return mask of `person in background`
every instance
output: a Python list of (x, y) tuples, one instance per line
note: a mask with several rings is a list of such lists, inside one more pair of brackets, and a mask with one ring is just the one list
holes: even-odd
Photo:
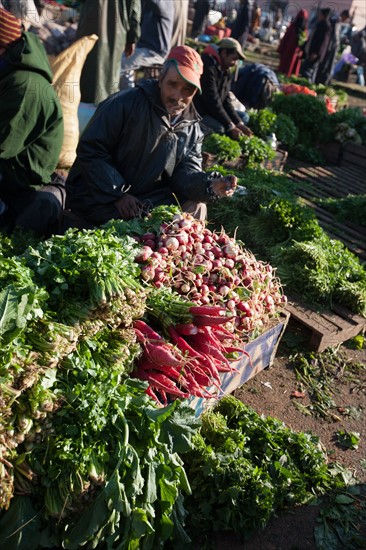
[(207, 24), (208, 16), (210, 9), (210, 0), (196, 0), (195, 5), (195, 9), (192, 26), (191, 37), (196, 38), (203, 34)]
[(301, 9), (290, 24), (281, 40), (277, 49), (280, 58), (279, 61), (278, 71), (288, 76), (294, 75), (297, 76), (299, 75), (303, 53), (302, 48), (307, 40), (307, 32), (308, 14), (306, 10)]
[(240, 0), (240, 6), (238, 10), (236, 19), (233, 22), (231, 26), (231, 37), (235, 39), (244, 47), (248, 34), (249, 30), (250, 14), (250, 9), (249, 0)]
[(131, 56), (140, 33), (141, 7), (141, 0), (116, 0), (112, 2), (103, 0), (84, 0), (80, 3), (81, 7), (76, 39), (94, 34), (100, 37), (88, 55), (83, 67), (80, 81), (81, 103), (97, 104), (119, 90), (120, 68), (120, 60), (123, 51), (127, 57)]
[(237, 140), (243, 135), (250, 135), (253, 133), (246, 126), (239, 114), (235, 110), (230, 93), (232, 77), (232, 69), (235, 67), (238, 60), (244, 60), (245, 58), (240, 45), (238, 41), (230, 37), (221, 40), (217, 45), (213, 44), (206, 47), (202, 53), (203, 69), (203, 74), (201, 79), (202, 95), (196, 95), (194, 99), (195, 106), (198, 112), (202, 117), (202, 124), (204, 129), (208, 129), (208, 131), (227, 135), (232, 139)]
[(366, 53), (366, 30), (362, 30), (364, 31), (357, 32), (352, 36), (350, 44), (351, 46), (351, 53), (358, 59), (356, 69), (357, 74), (357, 78), (356, 83), (362, 86), (365, 86), (365, 75)]
[(135, 83), (135, 71), (141, 67), (150, 67), (157, 64), (162, 66), (169, 52), (172, 38), (175, 10), (175, 3), (167, 0), (142, 0), (142, 9), (141, 36), (132, 55), (128, 56), (125, 54), (122, 55), (120, 72), (120, 89), (134, 87)]
[(329, 20), (330, 12), (331, 12), (330, 8), (324, 8), (319, 11), (317, 22), (312, 30), (308, 39), (304, 47), (304, 52), (305, 58), (302, 63), (300, 71), (300, 75), (308, 79), (310, 83), (316, 83), (317, 73), (320, 64), (326, 55), (331, 36), (332, 29)]
[(186, 37), (188, 20), (188, 16), (189, 0), (175, 0), (174, 3), (175, 8), (174, 15), (173, 27), (172, 32), (171, 45), (170, 49), (180, 45), (184, 45)]
[(257, 2), (254, 2), (251, 15), (250, 30), (250, 34), (254, 36), (256, 36), (257, 33), (260, 28), (261, 24), (261, 16), (262, 12), (261, 8), (258, 4)]
[(280, 85), (276, 73), (268, 66), (258, 63), (250, 63), (239, 69), (237, 78), (233, 79), (231, 89), (237, 99), (248, 109), (264, 109), (270, 104), (273, 94), (280, 91)]
[(340, 44), (340, 35), (341, 21), (345, 21), (349, 20), (349, 13), (347, 9), (342, 12), (342, 17), (335, 13), (332, 14), (329, 19), (331, 30), (326, 52), (322, 59), (319, 63), (315, 78), (315, 83), (318, 84), (329, 85), (333, 74), (336, 56), (339, 50)]
[(129, 219), (138, 217), (152, 207), (162, 204), (180, 204), (183, 210), (202, 220), (206, 217), (206, 203), (218, 197), (232, 196), (238, 182), (233, 175), (225, 178), (214, 173), (210, 174), (202, 171), (202, 159), (201, 150), (203, 135), (199, 123), (199, 118), (192, 101), (195, 95), (201, 91), (200, 78), (203, 69), (200, 56), (195, 50), (186, 46), (178, 46), (171, 51), (157, 80), (151, 79), (138, 82), (134, 88), (115, 94), (100, 105), (81, 137), (77, 150), (77, 157), (66, 182), (67, 196), (67, 207), (74, 216), (80, 218), (76, 226), (83, 227), (98, 226), (112, 219)]
[(3, 231), (11, 232), (16, 226), (32, 231), (40, 236), (48, 236), (58, 229), (58, 223), (64, 204), (64, 182), (54, 174), (59, 158), (63, 139), (63, 118), (61, 105), (52, 84), (52, 73), (44, 47), (36, 35), (32, 33), (23, 32), (20, 20), (15, 17), (4, 9), (0, 8), (0, 198), (3, 202), (3, 213), (0, 217), (0, 225)]

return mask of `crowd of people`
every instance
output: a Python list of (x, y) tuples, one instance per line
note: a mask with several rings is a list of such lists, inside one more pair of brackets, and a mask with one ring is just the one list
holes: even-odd
[[(131, 219), (160, 204), (178, 204), (199, 219), (206, 218), (207, 203), (221, 197), (233, 196), (237, 183), (236, 176), (223, 176), (203, 170), (201, 149), (204, 136), (211, 132), (222, 133), (238, 141), (243, 135), (252, 136), (245, 110), (236, 108), (238, 99), (249, 108), (264, 108), (279, 85), (275, 72), (260, 64), (247, 64), (243, 46), (247, 37), (260, 23), (258, 6), (246, 0), (236, 2), (236, 16), (231, 18), (228, 36), (210, 43), (199, 54), (195, 48), (186, 45), (189, 0), (119, 0), (115, 2), (85, 0), (81, 3), (76, 38), (96, 33), (99, 39), (85, 61), (80, 80), (81, 101), (94, 106), (94, 114), (80, 137), (75, 160), (66, 179), (56, 171), (63, 138), (63, 117), (59, 99), (52, 85), (52, 74), (46, 52), (40, 39), (26, 28), (24, 14), (15, 8), (21, 3), (0, 1), (0, 230), (10, 232), (17, 226), (43, 237), (64, 231), (68, 227), (90, 228), (99, 226), (114, 218)], [(279, 43), (279, 73), (301, 75), (316, 83), (326, 83), (330, 81), (340, 42), (340, 22), (351, 19), (347, 11), (336, 17), (327, 7), (319, 11), (318, 20), (309, 27), (309, 16), (303, 8), (294, 18)], [(208, 0), (196, 0), (190, 37), (204, 31), (211, 4)], [(365, 60), (365, 31), (349, 37), (349, 45), (363, 69)], [(135, 81), (135, 70), (156, 65), (159, 69), (158, 78)], [(358, 73), (362, 84), (363, 71)], [(43, 7), (37, 2), (36, 10)]]

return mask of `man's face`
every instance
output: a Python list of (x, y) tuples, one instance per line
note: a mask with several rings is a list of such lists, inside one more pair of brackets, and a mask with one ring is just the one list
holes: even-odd
[(226, 70), (234, 66), (239, 58), (237, 53), (235, 51), (233, 52), (227, 52), (229, 51), (223, 49), (220, 53), (221, 63), (222, 69)]
[(170, 67), (164, 77), (159, 80), (160, 94), (163, 105), (171, 116), (176, 116), (182, 113), (192, 101), (194, 96), (197, 91), (197, 88), (183, 79), (178, 73), (175, 67)]

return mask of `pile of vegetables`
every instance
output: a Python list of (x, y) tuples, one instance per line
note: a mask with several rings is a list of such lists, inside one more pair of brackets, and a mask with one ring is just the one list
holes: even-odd
[(250, 138), (244, 135), (240, 137), (239, 141), (235, 141), (227, 136), (213, 133), (209, 135), (204, 139), (203, 146), (203, 151), (214, 155), (218, 162), (232, 161), (242, 157), (247, 167), (251, 168), (261, 163), (266, 160), (271, 160), (275, 154), (270, 145), (260, 136), (254, 136)]
[(189, 529), (198, 535), (212, 538), (212, 532), (230, 530), (241, 534), (244, 540), (249, 538), (254, 532), (264, 528), (274, 511), (296, 503), (308, 502), (315, 494), (324, 494), (329, 488), (342, 485), (340, 478), (334, 475), (327, 465), (327, 458), (316, 437), (308, 433), (295, 433), (274, 418), (261, 416), (233, 396), (222, 397), (213, 409), (203, 413), (201, 430), (194, 437), (194, 450), (184, 456), (185, 467), (191, 483), (192, 493), (186, 500)]
[[(141, 265), (141, 275), (144, 280), (152, 283), (155, 287), (170, 286), (193, 302), (198, 305), (217, 305), (228, 313), (232, 319), (226, 319), (227, 323), (231, 322), (231, 331), (247, 337), (257, 329), (266, 324), (269, 318), (277, 313), (279, 308), (287, 302), (283, 294), (281, 285), (270, 264), (256, 260), (254, 255), (233, 238), (228, 236), (224, 230), (217, 232), (209, 230), (205, 223), (194, 219), (190, 214), (181, 213), (173, 216), (171, 223), (162, 222), (157, 233), (148, 233), (138, 237), (144, 245), (136, 258)], [(210, 327), (216, 324), (218, 319), (200, 317), (201, 327), (205, 319)], [(217, 322), (221, 324), (222, 318)]]
[(12, 255), (12, 250), (22, 250), (22, 243), (11, 245), (5, 237), (1, 245), (0, 339), (0, 470), (0, 534), (12, 548), (61, 546), (69, 549), (104, 543), (112, 548), (159, 547), (169, 540), (175, 544), (189, 542), (183, 528), (186, 513), (182, 504), (182, 494), (191, 491), (180, 456), (191, 448), (191, 437), (198, 425), (194, 410), (185, 403), (190, 396), (213, 397), (208, 388), (220, 388), (220, 372), (236, 372), (231, 362), (244, 354), (242, 338), (253, 338), (271, 318), (275, 319), (285, 302), (281, 287), (271, 267), (257, 260), (224, 232), (214, 233), (188, 215), (182, 215), (176, 207), (159, 207), (143, 220), (114, 221), (100, 229), (68, 232), (31, 245), (18, 255)]
[[(158, 408), (146, 393), (146, 383), (133, 379), (131, 373), (142, 351), (132, 323), (141, 317), (145, 311), (146, 293), (138, 277), (140, 271), (135, 259), (139, 246), (133, 238), (115, 236), (111, 229), (79, 232), (71, 231), (28, 248), (20, 257), (1, 257), (0, 383), (1, 387), (0, 412), (0, 527), (1, 539), (9, 548), (52, 547), (78, 548), (85, 544), (109, 543), (110, 547), (129, 548), (143, 544), (147, 547), (158, 547), (168, 540), (188, 540), (182, 528), (185, 513), (181, 504), (182, 492), (190, 490), (178, 452), (183, 454), (190, 446), (190, 438), (197, 425), (193, 409), (177, 401), (164, 408)], [(1, 247), (11, 253), (11, 247)]]

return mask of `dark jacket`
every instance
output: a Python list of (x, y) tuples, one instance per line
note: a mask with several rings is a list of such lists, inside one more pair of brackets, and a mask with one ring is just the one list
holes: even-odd
[(206, 203), (209, 197), (206, 191), (208, 176), (202, 171), (201, 146), (203, 135), (200, 129), (198, 116), (192, 104), (186, 109), (180, 122), (172, 127), (169, 121), (169, 117), (161, 102), (158, 82), (154, 80), (140, 82), (134, 89), (123, 91), (112, 96), (100, 105), (83, 134), (78, 145), (76, 161), (72, 167), (66, 184), (67, 194), (67, 207), (83, 218), (95, 224), (105, 223), (115, 202), (126, 192), (153, 205), (174, 202), (173, 192), (180, 201), (189, 200)]
[(52, 73), (44, 47), (36, 35), (31, 33), (23, 33), (22, 38), (3, 55), (0, 61), (0, 172), (2, 179), (0, 186), (0, 197), (2, 186), (8, 193), (31, 188), (37, 188), (51, 181), (51, 175), (57, 166), (63, 139), (63, 118), (61, 105), (52, 84)]
[(268, 66), (258, 63), (252, 63), (247, 65), (246, 65), (239, 70), (237, 79), (232, 81), (232, 91), (239, 101), (244, 104), (247, 109), (262, 109), (266, 107), (265, 102), (266, 97), (265, 90), (267, 83), (271, 83), (271, 88), (272, 92), (280, 90), (280, 85), (276, 73)]
[(227, 131), (234, 123), (235, 127), (242, 120), (236, 112), (229, 95), (231, 86), (232, 74), (230, 70), (223, 70), (220, 63), (220, 59), (217, 47), (209, 45), (204, 51), (202, 55), (202, 59), (204, 68), (201, 78), (202, 95), (195, 94), (194, 103), (198, 113), (202, 116), (209, 115), (222, 124)]

